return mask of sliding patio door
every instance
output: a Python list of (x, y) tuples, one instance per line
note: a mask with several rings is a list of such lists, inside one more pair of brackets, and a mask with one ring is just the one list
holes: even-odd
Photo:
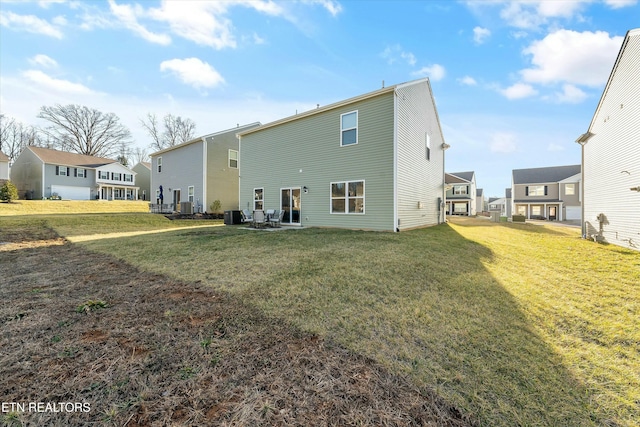
[(300, 198), (301, 190), (298, 186), (297, 188), (281, 188), (281, 208), (284, 212), (284, 214), (282, 222), (286, 224), (299, 224), (301, 216), (301, 200)]

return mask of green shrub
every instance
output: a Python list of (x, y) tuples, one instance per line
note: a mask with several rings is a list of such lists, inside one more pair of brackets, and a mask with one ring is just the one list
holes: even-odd
[(0, 189), (0, 200), (8, 202), (11, 202), (18, 199), (18, 191), (15, 185), (10, 181), (6, 181), (4, 185)]
[(512, 218), (512, 222), (525, 222), (526, 217), (523, 215), (513, 215)]
[(209, 207), (210, 211), (210, 213), (219, 213), (221, 208), (221, 201), (218, 199), (214, 200)]

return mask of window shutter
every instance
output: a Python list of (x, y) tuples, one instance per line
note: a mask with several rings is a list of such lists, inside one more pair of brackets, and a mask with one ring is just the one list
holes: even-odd
[(528, 196), (529, 194), (529, 188), (527, 185), (525, 188), (525, 195)]
[(74, 177), (76, 177), (79, 175), (77, 174), (78, 172), (77, 168), (74, 168)]
[(56, 170), (55, 174), (58, 175), (59, 175), (59, 166), (56, 166)]
[(545, 196), (548, 195), (548, 187), (546, 184), (544, 187), (544, 194)]

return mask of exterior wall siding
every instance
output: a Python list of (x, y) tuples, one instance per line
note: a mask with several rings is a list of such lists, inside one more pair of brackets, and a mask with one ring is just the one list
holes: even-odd
[[(180, 191), (180, 199), (174, 202), (188, 201), (188, 186), (194, 186), (194, 210), (196, 199), (203, 200), (202, 142), (196, 142), (176, 149), (168, 151), (152, 157), (151, 184), (151, 190), (152, 194), (150, 200), (156, 202), (156, 192), (161, 184), (163, 188), (163, 199), (164, 203), (169, 204), (174, 203), (173, 196), (173, 191), (179, 189)], [(160, 173), (158, 173), (157, 163), (160, 156), (162, 159), (162, 168)]]
[[(584, 218), (587, 237), (598, 233), (602, 226), (602, 235), (607, 242), (629, 248), (640, 250), (640, 192), (629, 190), (640, 185), (640, 72), (640, 33), (635, 29), (635, 35), (629, 36), (624, 52), (619, 58), (615, 72), (606, 91), (603, 95), (600, 106), (593, 119), (590, 132), (594, 134), (584, 146), (584, 183)], [(597, 219), (602, 213), (603, 222)]]
[[(439, 202), (443, 196), (444, 174), (444, 152), (442, 148), (443, 140), (437, 117), (436, 108), (433, 102), (429, 85), (426, 81), (422, 83), (399, 87), (397, 91), (398, 101), (398, 137), (397, 198), (399, 230), (437, 224), (442, 221)], [(426, 134), (430, 137), (430, 160), (426, 158)]]
[(228, 161), (229, 149), (239, 151), (239, 146), (235, 131), (231, 131), (223, 134), (214, 136), (213, 139), (207, 137), (207, 186), (206, 203), (205, 207), (208, 212), (209, 210), (208, 206), (216, 200), (221, 200), (221, 210), (234, 210), (238, 209), (239, 201), (238, 195), (239, 175), (239, 168), (231, 168)]
[(69, 166), (69, 175), (66, 176), (56, 175), (56, 165), (46, 164), (44, 169), (45, 171), (45, 192), (44, 197), (48, 197), (52, 196), (51, 186), (56, 185), (79, 187), (91, 187), (91, 196), (95, 196), (95, 170), (91, 169), (85, 169), (87, 177), (85, 178), (74, 177), (74, 168), (76, 167)]
[[(311, 115), (300, 120), (291, 121), (243, 136), (240, 143), (240, 208), (253, 210), (253, 188), (264, 188), (264, 209), (280, 209), (281, 188), (309, 188), (307, 193), (301, 192), (301, 224), (305, 226), (336, 227), (379, 230), (394, 230), (394, 215), (393, 182), (394, 94), (391, 92)], [(340, 181), (365, 181), (365, 214), (331, 214), (330, 183)], [(344, 147), (340, 145), (340, 114), (358, 110), (358, 144)]]
[[(134, 166), (132, 170), (137, 173), (136, 178), (135, 176), (136, 185), (139, 186), (139, 199), (151, 200), (153, 201), (151, 196), (151, 184), (150, 180), (151, 172), (149, 168), (140, 163), (139, 163)], [(153, 193), (153, 199), (155, 199), (155, 192)]]
[(32, 193), (34, 199), (40, 199), (44, 197), (42, 189), (42, 162), (33, 152), (28, 149), (24, 149), (15, 161), (11, 169), (10, 176), (11, 180), (17, 188), (19, 193), (19, 197), (23, 199), (27, 192)]
[(0, 161), (0, 179), (9, 179), (10, 174), (9, 169), (9, 163), (4, 161)]

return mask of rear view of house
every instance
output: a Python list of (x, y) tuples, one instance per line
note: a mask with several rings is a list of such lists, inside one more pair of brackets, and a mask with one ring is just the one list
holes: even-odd
[(604, 241), (632, 249), (640, 250), (640, 28), (628, 31), (587, 132), (579, 137), (576, 142), (582, 144), (583, 175), (584, 179), (583, 222), (583, 235), (587, 238)]
[(444, 220), (444, 151), (447, 147), (444, 141), (428, 78), (384, 88), (273, 122), (240, 133), (240, 208), (251, 210), (276, 209), (284, 211), (282, 224), (392, 231), (397, 231), (436, 224)]

